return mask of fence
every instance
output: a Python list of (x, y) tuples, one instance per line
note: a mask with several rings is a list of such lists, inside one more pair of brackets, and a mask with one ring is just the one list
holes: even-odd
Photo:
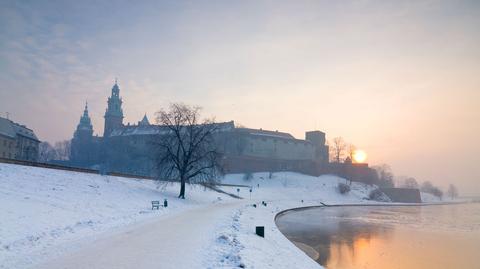
[[(69, 166), (54, 164), (37, 162), (20, 160), (10, 159), (4, 158), (0, 158), (0, 163), (14, 164), (18, 165), (36, 167), (52, 169), (69, 171), (86, 173), (95, 174), (101, 174), (99, 170), (95, 169), (91, 169), (78, 167)], [(145, 176), (139, 175), (129, 174), (114, 172), (107, 172), (106, 175), (120, 177), (136, 179), (142, 179), (153, 180), (156, 178)], [(250, 187), (245, 185), (223, 184), (215, 184), (220, 186), (243, 187)], [(202, 184), (209, 188), (211, 188), (211, 186), (207, 184)]]

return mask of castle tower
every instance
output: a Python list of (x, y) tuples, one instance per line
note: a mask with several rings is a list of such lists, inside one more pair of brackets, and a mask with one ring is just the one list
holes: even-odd
[(93, 127), (91, 123), (91, 120), (88, 113), (88, 103), (86, 103), (85, 106), (83, 114), (80, 119), (80, 121), (74, 134), (74, 139), (87, 140), (92, 137), (93, 133)]
[(76, 165), (82, 166), (86, 166), (90, 164), (92, 155), (91, 152), (93, 145), (93, 127), (91, 123), (91, 120), (88, 114), (88, 105), (86, 102), (83, 114), (80, 119), (80, 121), (74, 134), (73, 138), (71, 142), (71, 153), (70, 160)]
[(150, 124), (148, 119), (146, 115), (147, 114), (145, 114), (141, 121), (138, 122), (138, 125), (141, 126), (149, 126)]
[(108, 137), (112, 131), (119, 128), (123, 126), (123, 112), (121, 107), (122, 103), (122, 100), (119, 95), (120, 90), (116, 80), (112, 90), (111, 96), (108, 99), (108, 106), (104, 118), (105, 118), (104, 133), (104, 137)]

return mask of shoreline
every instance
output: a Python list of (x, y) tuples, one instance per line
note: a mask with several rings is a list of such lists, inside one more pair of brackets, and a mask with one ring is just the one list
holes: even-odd
[[(385, 203), (381, 202), (375, 203), (376, 202), (366, 203), (357, 203), (335, 204), (330, 205), (323, 203), (320, 205), (309, 205), (297, 207), (288, 208), (288, 209), (281, 210), (275, 214), (273, 220), (275, 227), (284, 238), (288, 240), (294, 247), (301, 251), (312, 261), (316, 262), (315, 256), (316, 257), (315, 253), (311, 253), (312, 251), (310, 246), (304, 249), (301, 244), (290, 239), (282, 233), (277, 224), (277, 219), (292, 211), (301, 211), (315, 208), (338, 207), (358, 207), (362, 206), (373, 207), (377, 206), (384, 207), (392, 207), (419, 206), (429, 206), (452, 205), (478, 203), (480, 203), (474, 200), (470, 201), (455, 201), (447, 202), (425, 203)], [(324, 268), (322, 265), (318, 264), (320, 268)]]
[(363, 204), (359, 203), (345, 204), (326, 204), (306, 206), (300, 207), (296, 207), (288, 209), (283, 210), (279, 212), (275, 215), (274, 220), (276, 221), (278, 217), (287, 213), (290, 211), (298, 211), (307, 210), (312, 208), (333, 207), (348, 207), (371, 206), (426, 206), (431, 206), (450, 205), (465, 204), (476, 203), (480, 203), (479, 201), (460, 201), (456, 202), (447, 202), (425, 203), (377, 203), (379, 204), (371, 203), (367, 203)]

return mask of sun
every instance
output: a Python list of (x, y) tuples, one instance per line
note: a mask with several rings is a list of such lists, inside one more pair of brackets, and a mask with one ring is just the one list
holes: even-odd
[(362, 150), (355, 150), (353, 154), (353, 159), (355, 163), (363, 163), (365, 162), (367, 158), (367, 154)]

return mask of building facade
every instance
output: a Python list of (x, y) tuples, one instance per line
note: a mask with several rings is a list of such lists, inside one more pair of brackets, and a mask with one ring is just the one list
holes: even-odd
[[(155, 140), (162, 139), (162, 132), (164, 127), (150, 123), (146, 115), (136, 124), (123, 123), (124, 116), (122, 107), (123, 101), (120, 95), (120, 88), (116, 82), (111, 90), (111, 94), (107, 101), (107, 107), (104, 118), (104, 137), (93, 136), (93, 129), (86, 105), (72, 140), (71, 159), (73, 165), (85, 167), (93, 167), (98, 166), (105, 171), (147, 175), (153, 175), (155, 171)], [(282, 132), (236, 127), (233, 121), (220, 123), (215, 138), (215, 142), (218, 150), (223, 156), (223, 162), (226, 172), (245, 172), (290, 170), (302, 172), (308, 167), (308, 169), (328, 163), (328, 148), (325, 144), (325, 133), (318, 131), (307, 132), (305, 139), (297, 139), (290, 134)]]
[(8, 119), (0, 117), (0, 157), (3, 158), (30, 161), (37, 161), (38, 157), (38, 148), (40, 142), (33, 131), (25, 126), (14, 122)]

